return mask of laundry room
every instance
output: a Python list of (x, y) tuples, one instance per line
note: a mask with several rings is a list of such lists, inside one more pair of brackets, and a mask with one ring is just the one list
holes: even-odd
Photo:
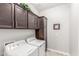
[(78, 41), (79, 35), (78, 37), (79, 33), (79, 26), (78, 28), (79, 22), (78, 24), (79, 20), (79, 3), (52, 3), (54, 2), (50, 3), (26, 3), (24, 0), (24, 3), (0, 3), (0, 56), (79, 56), (79, 39)]

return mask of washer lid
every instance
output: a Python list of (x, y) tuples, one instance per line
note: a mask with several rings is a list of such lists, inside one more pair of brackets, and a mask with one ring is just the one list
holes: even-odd
[(36, 50), (37, 50), (37, 47), (27, 44), (23, 44), (25, 45), (20, 46), (15, 49), (10, 50), (6, 51), (7, 54), (13, 56), (26, 56), (32, 53)]
[(28, 42), (28, 43), (35, 46), (39, 46), (38, 47), (46, 43), (45, 42), (44, 40), (34, 40), (30, 42)]

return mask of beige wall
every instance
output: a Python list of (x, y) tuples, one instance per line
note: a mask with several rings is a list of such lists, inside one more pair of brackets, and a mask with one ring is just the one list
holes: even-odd
[(79, 55), (79, 3), (75, 3), (71, 4), (71, 13), (70, 26), (70, 54), (73, 55)]
[[(48, 18), (47, 23), (47, 38), (48, 44), (48, 48), (58, 50), (62, 52), (69, 53), (69, 21), (70, 17), (69, 19), (70, 11), (70, 5), (68, 4), (65, 4), (61, 5), (48, 9), (41, 12), (40, 11), (40, 15), (43, 15), (47, 17)], [(60, 23), (60, 30), (53, 30), (53, 24), (55, 24), (56, 23)]]

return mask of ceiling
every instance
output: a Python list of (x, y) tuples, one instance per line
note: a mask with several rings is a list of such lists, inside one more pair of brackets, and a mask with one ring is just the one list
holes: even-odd
[(31, 3), (39, 12), (47, 9), (50, 8), (63, 4), (66, 4), (64, 3)]

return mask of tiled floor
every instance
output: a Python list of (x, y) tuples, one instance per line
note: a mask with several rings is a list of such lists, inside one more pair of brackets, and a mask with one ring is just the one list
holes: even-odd
[(46, 56), (64, 56), (55, 52), (47, 51), (46, 54)]

